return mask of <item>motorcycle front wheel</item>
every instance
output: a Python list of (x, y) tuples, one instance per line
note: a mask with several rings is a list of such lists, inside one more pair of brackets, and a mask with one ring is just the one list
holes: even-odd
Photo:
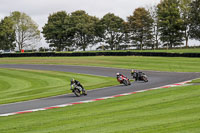
[(78, 97), (82, 96), (81, 95), (81, 93), (79, 89), (74, 89), (74, 94)]
[(131, 83), (132, 82), (128, 81), (128, 85), (131, 85)]
[(87, 95), (87, 91), (85, 90), (81, 93), (86, 96)]
[(147, 77), (143, 77), (144, 82), (148, 82), (148, 81)]
[(128, 86), (128, 84), (127, 80), (123, 80), (123, 84), (126, 86)]

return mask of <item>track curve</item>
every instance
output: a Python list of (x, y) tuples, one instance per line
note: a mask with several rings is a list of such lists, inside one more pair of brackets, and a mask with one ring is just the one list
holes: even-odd
[[(200, 77), (200, 73), (183, 73), (167, 72), (145, 71), (144, 72), (148, 75), (149, 81), (148, 83), (139, 82), (135, 82), (130, 86), (125, 86), (121, 85), (112, 87), (102, 88), (94, 90), (92, 90), (88, 92), (88, 96), (84, 97), (76, 97), (72, 94), (68, 94), (57, 96), (46, 98), (39, 99), (28, 101), (8, 104), (0, 105), (0, 114), (10, 113), (15, 112), (32, 109), (41, 108), (52, 106), (64, 104), (81, 101), (86, 100), (96, 99), (97, 98), (110, 96), (125, 93), (152, 88), (180, 82)], [(0, 68), (14, 68), (25, 69), (46, 70), (55, 71), (72, 72), (86, 74), (97, 75), (104, 76), (115, 77), (115, 73), (119, 72), (124, 74), (131, 78), (130, 75), (130, 70), (126, 69), (110, 68), (97, 67), (81, 66), (75, 66), (53, 65), (28, 65), (22, 64), (24, 65), (12, 64), (0, 64)]]

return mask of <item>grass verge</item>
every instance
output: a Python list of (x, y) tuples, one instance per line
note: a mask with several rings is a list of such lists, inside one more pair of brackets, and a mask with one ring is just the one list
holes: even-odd
[(200, 83), (200, 79), (195, 79), (197, 80), (194, 80), (190, 83)]
[(72, 65), (93, 66), (108, 67), (125, 68), (129, 69), (150, 70), (162, 71), (179, 72), (200, 72), (200, 58), (196, 58), (172, 57), (151, 57), (131, 56), (97, 56), (95, 57), (33, 57), (13, 58), (0, 58), (0, 64), (46, 64), (67, 65)]
[(143, 93), (138, 93), (133, 95), (125, 96), (107, 100), (65, 107), (65, 108), (54, 109), (45, 111), (41, 111), (33, 113), (16, 115), (7, 117), (0, 117), (0, 129), (1, 133), (7, 133), (9, 132), (16, 133), (67, 133), (65, 132), (82, 133), (158, 133), (199, 133), (200, 129), (200, 103), (199, 105), (200, 97), (200, 85), (194, 85), (192, 86), (188, 86), (176, 87), (164, 89), (148, 91)]
[(45, 71), (35, 70), (31, 70), (9, 69), (0, 69), (0, 104), (4, 104), (14, 102), (29, 100), (39, 98), (53, 96), (62, 94), (71, 93), (70, 86), (70, 78), (74, 78), (80, 81), (86, 89), (87, 90), (104, 87), (111, 86), (118, 84), (115, 78), (107, 77), (96, 76), (83, 74), (78, 74), (66, 72)]

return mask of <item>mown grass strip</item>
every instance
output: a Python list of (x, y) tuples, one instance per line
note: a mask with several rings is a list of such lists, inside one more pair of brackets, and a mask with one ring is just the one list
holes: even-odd
[(139, 93), (132, 95), (99, 101), (92, 103), (88, 103), (71, 106), (63, 108), (55, 109), (27, 114), (22, 114), (13, 116), (5, 117), (0, 117), (0, 121), (4, 121), (0, 123), (0, 129), (1, 133), (13, 132), (16, 133), (20, 132), (21, 133), (25, 132), (28, 133), (64, 133), (69, 132), (78, 133), (82, 132), (83, 133), (131, 133), (135, 132), (140, 133), (153, 133), (157, 132), (168, 133), (198, 133), (200, 129), (200, 103), (199, 105), (200, 97), (200, 85), (195, 85), (193, 86), (188, 86), (176, 87), (164, 89), (148, 91), (143, 93)]
[(1, 58), (0, 60), (0, 64), (45, 64), (66, 65), (72, 65), (93, 66), (108, 67), (121, 68), (131, 69), (148, 70), (164, 71), (175, 72), (200, 72), (200, 58), (193, 58), (173, 57), (152, 57), (132, 56), (99, 56), (95, 57), (33, 57), (13, 58)]
[(199, 79), (194, 80), (190, 83), (200, 83), (200, 77)]
[(23, 101), (28, 100), (39, 98), (52, 96), (64, 94), (69, 93), (71, 93), (70, 86), (70, 78), (74, 78), (80, 81), (84, 86), (87, 90), (96, 89), (94, 88), (99, 88), (116, 85), (118, 84), (115, 78), (107, 77), (96, 76), (83, 74), (79, 74), (63, 72), (47, 71), (31, 70), (9, 69), (0, 69), (0, 104)]

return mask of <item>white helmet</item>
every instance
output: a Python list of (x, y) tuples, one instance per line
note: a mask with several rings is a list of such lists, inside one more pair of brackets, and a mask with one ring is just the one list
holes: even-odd
[(119, 76), (121, 74), (117, 73), (116, 72), (116, 76)]

